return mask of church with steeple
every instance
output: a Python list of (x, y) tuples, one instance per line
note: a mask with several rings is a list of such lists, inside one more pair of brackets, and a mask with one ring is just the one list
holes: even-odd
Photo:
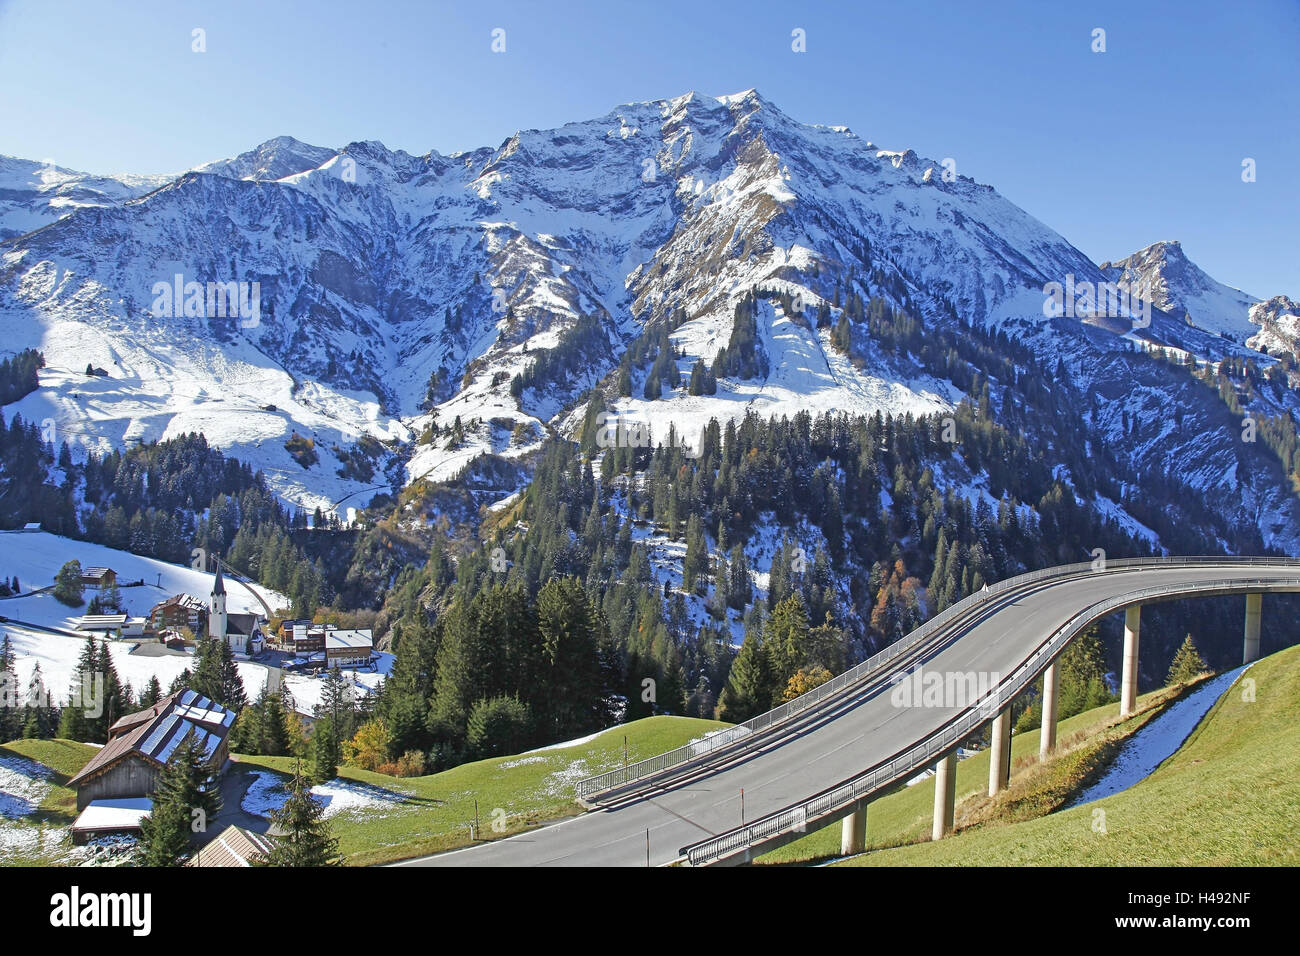
[(249, 613), (229, 613), (227, 609), (227, 597), (220, 558), (216, 558), (217, 565), (213, 587), (209, 601), (208, 616), (208, 638), (224, 640), (235, 654), (254, 654), (261, 648), (262, 638), (257, 615)]

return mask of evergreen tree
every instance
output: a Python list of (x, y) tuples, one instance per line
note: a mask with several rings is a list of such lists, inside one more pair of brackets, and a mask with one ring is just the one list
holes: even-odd
[(726, 685), (719, 699), (718, 708), (718, 718), (738, 724), (769, 709), (773, 688), (766, 650), (758, 629), (754, 628), (747, 634), (744, 642), (732, 665)]
[(1059, 660), (1060, 686), (1059, 691), (1058, 718), (1063, 719), (1115, 700), (1105, 684), (1106, 667), (1103, 652), (1095, 625), (1087, 629), (1072, 641), (1062, 653)]
[(600, 639), (597, 613), (577, 580), (572, 578), (556, 578), (547, 582), (539, 593), (537, 603), (538, 630), (541, 641), (543, 670), (541, 686), (547, 689), (537, 704), (539, 733), (552, 742), (591, 730), (598, 717), (601, 696), (599, 649)]
[(295, 768), (295, 773), (289, 789), (289, 798), (283, 806), (272, 814), (272, 820), (281, 835), (275, 838), (265, 863), (270, 866), (313, 867), (333, 865), (338, 862), (338, 840), (330, 835), (329, 823), (324, 817), (324, 805), (313, 797), (299, 766)]
[(212, 638), (200, 641), (196, 647), (196, 661), (194, 673), (189, 685), (190, 689), (234, 711), (241, 711), (247, 704), (243, 682), (229, 644), (224, 640)]
[(84, 597), (84, 586), (81, 581), (82, 567), (78, 560), (74, 559), (67, 562), (62, 566), (57, 574), (53, 593), (55, 598), (61, 602), (71, 607), (80, 607), (83, 603)]
[(311, 780), (315, 783), (323, 783), (332, 779), (337, 775), (338, 766), (342, 758), (340, 737), (337, 733), (334, 719), (328, 716), (323, 716), (318, 721), (309, 742), (309, 760)]
[(199, 744), (197, 736), (191, 733), (176, 747), (161, 774), (153, 796), (152, 812), (142, 821), (141, 841), (144, 851), (142, 863), (148, 866), (174, 866), (180, 863), (188, 851), (192, 832), (201, 832), (214, 820), (220, 809), (220, 796), (204, 748)]
[(529, 706), (517, 697), (504, 695), (478, 701), (470, 711), (467, 729), (467, 740), (472, 753), (479, 758), (483, 758), (520, 752), (531, 739), (532, 727), (532, 716)]
[(803, 601), (799, 593), (795, 592), (776, 606), (764, 627), (763, 645), (766, 649), (769, 663), (769, 681), (773, 696), (769, 701), (772, 705), (778, 704), (789, 680), (808, 663), (809, 624)]
[(0, 743), (15, 740), (23, 733), (25, 723), (22, 707), (18, 678), (14, 665), (14, 658), (9, 637), (6, 632), (0, 645)]
[(97, 742), (95, 721), (87, 715), (85, 705), (89, 703), (97, 684), (96, 677), (99, 667), (99, 655), (95, 638), (89, 634), (73, 673), (73, 679), (70, 687), (68, 704), (62, 708), (58, 732), (61, 738), (79, 741)]
[(1208, 671), (1208, 667), (1200, 654), (1190, 633), (1184, 639), (1173, 659), (1165, 683), (1170, 686), (1178, 684), (1190, 682)]
[(163, 696), (160, 684), (156, 675), (152, 675), (142, 690), (137, 703), (137, 709), (142, 710), (151, 707), (159, 701)]

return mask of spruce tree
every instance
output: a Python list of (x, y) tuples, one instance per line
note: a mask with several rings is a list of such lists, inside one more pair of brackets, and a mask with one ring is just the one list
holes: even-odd
[(337, 774), (337, 768), (342, 758), (341, 743), (336, 731), (336, 725), (330, 716), (322, 716), (317, 723), (309, 744), (309, 758), (311, 779), (315, 783), (323, 783), (334, 778)]
[(328, 822), (324, 817), (324, 806), (312, 796), (300, 766), (296, 766), (287, 802), (272, 814), (272, 821), (279, 832), (266, 859), (266, 865), (298, 867), (335, 865), (338, 861), (338, 840), (331, 836)]
[(0, 743), (16, 739), (22, 734), (24, 721), (17, 675), (9, 637), (6, 633), (0, 646)]
[(188, 852), (191, 834), (203, 831), (215, 818), (221, 807), (220, 797), (205, 751), (199, 744), (197, 735), (189, 733), (176, 747), (161, 774), (154, 794), (152, 811), (142, 822), (141, 842), (144, 848), (143, 864), (150, 866), (173, 866), (179, 864)]
[(726, 685), (719, 699), (718, 708), (718, 718), (732, 722), (742, 722), (768, 709), (772, 696), (772, 684), (766, 650), (758, 628), (753, 628), (747, 635), (744, 642), (732, 665)]
[(1173, 658), (1166, 682), (1167, 686), (1184, 683), (1191, 681), (1208, 671), (1208, 667), (1199, 652), (1191, 635), (1188, 634)]
[(89, 635), (74, 671), (67, 705), (62, 708), (58, 732), (59, 737), (75, 741), (97, 742), (95, 721), (86, 714), (85, 704), (96, 686), (95, 675), (98, 670), (99, 655), (94, 637)]

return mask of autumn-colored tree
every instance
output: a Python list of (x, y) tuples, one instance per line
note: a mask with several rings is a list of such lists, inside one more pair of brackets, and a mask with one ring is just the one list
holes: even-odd
[(390, 737), (388, 727), (382, 718), (374, 718), (363, 723), (351, 739), (344, 741), (342, 746), (344, 762), (349, 765), (373, 771), (387, 760)]
[(792, 675), (787, 682), (783, 696), (783, 701), (789, 701), (831, 680), (833, 676), (829, 670), (819, 665), (814, 665), (807, 669), (801, 668)]

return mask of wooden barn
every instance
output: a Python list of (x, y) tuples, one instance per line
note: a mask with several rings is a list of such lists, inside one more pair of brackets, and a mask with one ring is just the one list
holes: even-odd
[(77, 789), (77, 809), (82, 812), (94, 801), (153, 796), (162, 771), (180, 743), (188, 736), (196, 735), (204, 747), (213, 772), (221, 772), (228, 757), (227, 738), (237, 716), (234, 712), (186, 688), (165, 697), (149, 709), (124, 716), (112, 725), (108, 741), (67, 784)]

